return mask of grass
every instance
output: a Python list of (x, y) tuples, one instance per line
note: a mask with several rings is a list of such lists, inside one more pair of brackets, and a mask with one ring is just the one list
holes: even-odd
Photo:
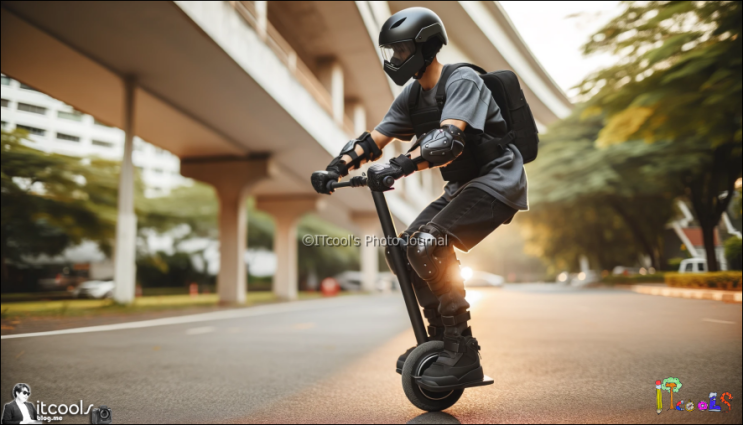
[[(194, 307), (212, 307), (218, 305), (218, 294), (200, 294), (196, 296), (184, 295), (139, 296), (131, 305), (120, 305), (110, 300), (96, 300), (82, 299), (47, 301), (13, 302), (3, 302), (0, 306), (3, 319), (17, 317), (46, 316), (89, 316), (115, 314), (127, 314), (145, 312), (153, 312)], [(273, 303), (281, 301), (271, 292), (250, 292), (247, 296), (247, 301), (244, 306)], [(314, 299), (323, 297), (320, 293), (301, 292), (297, 295), (299, 300)]]

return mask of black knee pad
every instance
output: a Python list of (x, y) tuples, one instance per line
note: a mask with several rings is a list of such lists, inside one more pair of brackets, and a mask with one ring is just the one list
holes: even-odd
[(424, 280), (428, 282), (442, 280), (451, 267), (453, 263), (459, 264), (453, 249), (452, 245), (437, 245), (444, 237), (443, 233), (433, 226), (427, 225), (422, 225), (420, 230), (411, 235), (407, 247), (408, 261), (415, 272)]

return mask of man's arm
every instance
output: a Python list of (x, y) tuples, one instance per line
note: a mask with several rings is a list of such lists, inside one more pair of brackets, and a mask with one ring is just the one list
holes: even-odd
[(409, 175), (417, 171), (429, 168), (436, 168), (444, 166), (455, 160), (462, 152), (464, 148), (464, 135), (463, 128), (467, 127), (465, 122), (457, 120), (446, 120), (441, 123), (440, 129), (430, 131), (423, 135), (418, 142), (418, 147), (410, 153), (400, 155), (384, 164), (377, 164), (370, 167), (367, 174), (367, 186), (373, 191), (385, 191), (391, 189), (393, 181)]
[[(371, 134), (370, 132), (371, 137), (380, 150), (383, 150), (385, 146), (389, 144), (394, 138), (382, 134), (375, 130), (372, 130)], [(344, 164), (350, 164), (348, 168), (349, 171), (356, 168), (353, 163), (351, 165), (352, 160), (351, 156), (347, 155), (343, 155), (342, 160)], [(363, 147), (360, 145), (355, 145), (355, 151), (358, 156), (364, 153)], [(360, 164), (361, 165), (369, 161), (363, 159)]]
[[(370, 133), (372, 138), (381, 151), (386, 146), (395, 139), (393, 138), (382, 134), (375, 130)], [(466, 127), (466, 122), (452, 119), (442, 121), (441, 126), (449, 125), (453, 125), (463, 131)], [(414, 159), (420, 156), (420, 146), (410, 153), (410, 158)], [(429, 162), (423, 162), (418, 165), (418, 171), (419, 171), (429, 168)], [(358, 155), (363, 154), (363, 149), (359, 144), (355, 147), (355, 151)], [(349, 164), (353, 159), (348, 155), (344, 155), (343, 158), (344, 163)], [(354, 169), (353, 164), (349, 168), (349, 170)], [(362, 165), (368, 161), (365, 160), (361, 162)], [(436, 167), (442, 166), (447, 164), (443, 164)]]

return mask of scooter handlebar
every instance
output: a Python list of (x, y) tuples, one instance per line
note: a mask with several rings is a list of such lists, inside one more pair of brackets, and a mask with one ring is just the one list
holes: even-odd
[(350, 187), (362, 187), (367, 185), (367, 178), (363, 176), (359, 176), (353, 177), (350, 180), (342, 182), (334, 181), (329, 181), (326, 186), (329, 192), (337, 188)]

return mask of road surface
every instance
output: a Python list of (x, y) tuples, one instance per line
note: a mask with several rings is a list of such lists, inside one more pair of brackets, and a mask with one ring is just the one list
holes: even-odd
[[(425, 413), (412, 406), (405, 397), (393, 366), (398, 355), (414, 343), (401, 295), (348, 297), (251, 308), (253, 315), (140, 328), (2, 340), (2, 392), (8, 400), (13, 384), (24, 381), (32, 387), (32, 403), (109, 405), (116, 423), (170, 422), (257, 423), (312, 422), (435, 423), (524, 422), (741, 423), (742, 330), (740, 304), (650, 296), (609, 289), (576, 289), (543, 284), (508, 285), (502, 289), (470, 289), (467, 294), (472, 306), (472, 329), (479, 341), (485, 372), (496, 380), (492, 386), (467, 390), (457, 404), (443, 413)], [(707, 400), (710, 392), (732, 393), (731, 413), (656, 411), (655, 380), (678, 376), (683, 386), (673, 400)], [(89, 416), (67, 414), (62, 423), (89, 423)], [(664, 410), (669, 408), (669, 393), (663, 392)]]

